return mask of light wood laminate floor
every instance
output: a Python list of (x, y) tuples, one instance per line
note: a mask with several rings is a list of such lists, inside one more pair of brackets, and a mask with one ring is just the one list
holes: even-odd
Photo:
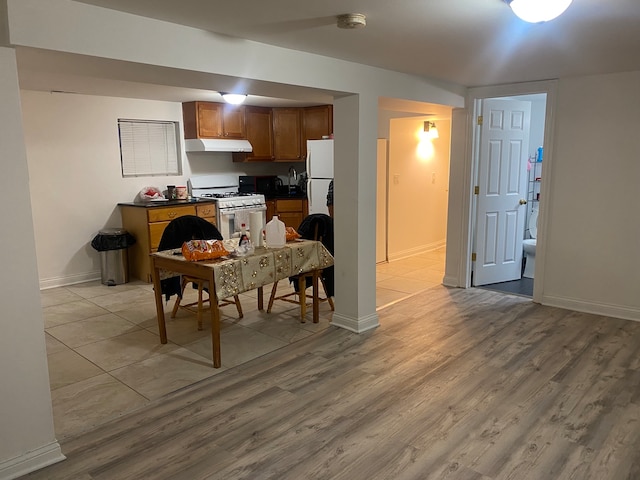
[[(168, 318), (173, 300), (166, 305), (169, 344), (160, 345), (156, 317), (156, 308), (151, 285), (137, 281), (111, 287), (103, 285), (96, 281), (42, 291), (42, 298), (55, 429), (58, 440), (76, 435), (177, 390), (295, 342), (328, 327), (332, 317), (328, 304), (321, 304), (319, 324), (311, 323), (311, 308), (307, 309), (308, 322), (300, 324), (298, 306), (285, 302), (275, 302), (271, 315), (257, 310), (256, 291), (240, 295), (245, 318), (238, 319), (234, 305), (221, 308), (222, 369), (212, 369), (210, 324), (206, 318), (203, 331), (198, 331), (193, 313), (181, 310), (175, 319)], [(445, 249), (441, 248), (411, 258), (378, 265), (377, 307), (381, 308), (421, 291), (440, 284), (443, 278)], [(289, 282), (279, 282), (278, 293), (292, 291)], [(196, 291), (188, 287), (184, 295), (190, 300), (196, 300)]]
[(640, 479), (640, 460), (636, 452), (640, 438), (640, 362), (637, 353), (640, 342), (640, 323), (540, 306), (525, 298), (478, 289), (453, 289), (437, 286), (379, 310), (381, 327), (360, 335), (330, 326), (288, 345), (149, 402), (137, 410), (61, 442), (67, 460), (26, 477), (33, 479), (280, 479), (482, 479)]

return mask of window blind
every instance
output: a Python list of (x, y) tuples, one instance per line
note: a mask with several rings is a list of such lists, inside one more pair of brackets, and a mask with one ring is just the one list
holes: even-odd
[(118, 119), (122, 172), (122, 177), (145, 176), (170, 176), (181, 175), (181, 165), (179, 160), (178, 133), (178, 122), (164, 121)]

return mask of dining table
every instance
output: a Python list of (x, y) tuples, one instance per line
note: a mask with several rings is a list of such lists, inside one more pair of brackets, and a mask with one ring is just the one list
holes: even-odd
[(190, 261), (183, 256), (181, 248), (150, 253), (152, 267), (151, 272), (154, 290), (160, 339), (162, 344), (168, 343), (161, 280), (175, 276), (186, 275), (208, 283), (211, 325), (213, 368), (221, 368), (220, 321), (219, 301), (252, 290), (257, 290), (258, 309), (263, 310), (263, 287), (286, 278), (306, 273), (312, 275), (313, 303), (313, 323), (319, 323), (319, 279), (323, 269), (330, 267), (334, 262), (333, 256), (320, 241), (298, 239), (287, 242), (283, 247), (269, 248), (265, 246), (255, 247), (252, 253), (240, 255), (234, 253), (214, 259), (197, 261)]

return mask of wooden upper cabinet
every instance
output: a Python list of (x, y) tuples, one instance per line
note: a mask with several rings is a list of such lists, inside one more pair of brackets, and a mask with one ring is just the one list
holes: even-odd
[(182, 104), (183, 110), (183, 118), (185, 139), (202, 138), (245, 138), (245, 117), (244, 106), (234, 106), (220, 103), (206, 102), (188, 102)]
[(302, 156), (306, 159), (306, 144), (307, 140), (318, 140), (333, 133), (333, 109), (332, 105), (320, 105), (322, 106), (306, 107), (302, 108), (303, 116), (302, 145)]
[(244, 139), (246, 136), (245, 112), (246, 108), (245, 106), (223, 104), (223, 136), (226, 138), (239, 138)]
[(273, 121), (272, 109), (267, 107), (245, 106), (246, 133), (246, 138), (252, 145), (253, 151), (249, 153), (233, 153), (233, 160), (237, 162), (260, 161), (274, 161), (273, 146), (273, 131), (272, 127)]
[(274, 156), (276, 161), (300, 161), (304, 160), (302, 144), (302, 109), (298, 108), (273, 108)]
[(323, 105), (321, 106), (307, 107), (303, 108), (303, 142), (306, 146), (306, 140), (317, 140), (322, 139), (323, 136), (330, 136), (333, 132), (333, 116), (332, 105)]
[(183, 103), (183, 117), (185, 138), (238, 138), (247, 139), (253, 147), (253, 152), (233, 152), (233, 160), (237, 162), (264, 161), (272, 161), (295, 162), (304, 161), (306, 157), (306, 141), (320, 139), (333, 133), (333, 106), (327, 105), (298, 108), (289, 107), (283, 108), (273, 108), (250, 106), (235, 106), (227, 104), (195, 101)]

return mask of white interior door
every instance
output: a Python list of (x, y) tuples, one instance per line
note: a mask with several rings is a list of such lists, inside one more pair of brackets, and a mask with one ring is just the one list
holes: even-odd
[(476, 258), (474, 268), (473, 282), (475, 286), (520, 279), (523, 253), (522, 248), (526, 215), (527, 167), (531, 106), (530, 102), (500, 99), (488, 99), (483, 101), (482, 111), (483, 123), (481, 128), (478, 179), (476, 237)]
[(376, 213), (376, 263), (386, 262), (387, 258), (387, 177), (388, 149), (388, 139), (377, 139), (377, 190)]

